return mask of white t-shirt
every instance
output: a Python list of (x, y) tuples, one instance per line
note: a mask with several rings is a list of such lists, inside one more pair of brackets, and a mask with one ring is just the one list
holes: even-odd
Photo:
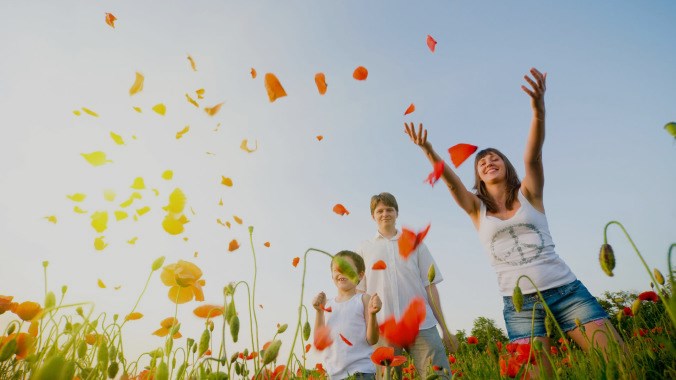
[[(399, 231), (393, 238), (385, 238), (379, 233), (371, 240), (363, 242), (357, 253), (363, 257), (366, 269), (364, 278), (358, 286), (359, 290), (371, 295), (378, 294), (382, 302), (382, 309), (377, 315), (379, 324), (383, 323), (386, 318), (393, 314), (398, 321), (414, 297), (419, 297), (425, 300), (426, 306), (426, 317), (419, 329), (426, 329), (436, 326), (438, 322), (434, 316), (425, 287), (429, 285), (428, 272), (430, 265), (434, 265), (436, 274), (433, 283), (440, 283), (443, 279), (442, 274), (424, 243), (420, 244), (406, 260), (399, 254), (398, 241), (401, 234)], [(373, 264), (380, 260), (384, 261), (387, 267), (383, 270), (372, 270)]]

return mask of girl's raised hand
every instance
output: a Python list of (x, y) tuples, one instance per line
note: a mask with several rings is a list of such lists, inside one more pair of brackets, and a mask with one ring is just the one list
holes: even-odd
[(312, 303), (313, 307), (318, 311), (322, 311), (324, 310), (324, 306), (326, 302), (326, 296), (324, 292), (321, 292), (315, 296)]
[(524, 75), (524, 78), (531, 88), (529, 88), (523, 85), (521, 86), (522, 90), (528, 94), (531, 98), (531, 105), (534, 111), (544, 112), (545, 108), (544, 103), (544, 96), (546, 89), (546, 73), (542, 73), (535, 68), (531, 68), (530, 71), (532, 78), (527, 75)]
[(415, 144), (421, 146), (421, 147), (425, 145), (427, 141), (427, 130), (423, 128), (422, 122), (420, 123), (418, 128), (418, 132), (416, 134), (415, 126), (413, 122), (409, 123), (404, 123), (405, 127), (405, 132)]

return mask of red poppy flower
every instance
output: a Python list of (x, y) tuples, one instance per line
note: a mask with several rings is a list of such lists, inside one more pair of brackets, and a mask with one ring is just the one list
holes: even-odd
[(331, 337), (331, 332), (329, 326), (323, 326), (315, 329), (314, 340), (314, 346), (318, 351), (322, 351), (334, 343)]
[(506, 346), (506, 348), (507, 352), (511, 353), (515, 353), (518, 346), (518, 344), (516, 343), (508, 343)]
[(557, 347), (555, 346), (551, 346), (550, 349), (550, 353), (553, 355), (557, 355), (559, 352)]
[(448, 149), (452, 162), (456, 168), (460, 166), (463, 162), (477, 150), (477, 146), (469, 144), (460, 143)]
[(388, 342), (401, 347), (406, 348), (414, 342), (419, 332), (419, 328), (426, 316), (426, 312), (425, 301), (421, 298), (414, 298), (405, 311), (400, 321), (396, 321), (394, 316), (388, 317), (379, 327), (380, 335), (387, 339)]
[(433, 188), (434, 185), (439, 179), (443, 173), (444, 167), (444, 163), (443, 161), (439, 161), (435, 163), (433, 167), (433, 171), (429, 174), (425, 182), (430, 184)]
[(501, 358), (499, 362), (500, 368), (500, 374), (503, 376), (507, 376), (510, 378), (515, 378), (517, 375), (522, 365), (513, 357), (509, 357), (506, 361), (505, 358)]
[(479, 344), (478, 343), (478, 338), (475, 336), (469, 336), (467, 339), (467, 343), (473, 345)]
[(249, 356), (244, 356), (244, 354), (243, 353), (239, 353), (238, 356), (239, 359), (246, 360), (251, 360), (258, 356), (258, 354), (257, 352), (253, 352), (249, 354), (247, 355)]
[(453, 354), (450, 354), (448, 357), (449, 363), (451, 364), (455, 364), (457, 360)]
[(383, 270), (387, 268), (387, 267), (386, 263), (382, 260), (379, 260), (373, 264), (372, 269), (375, 270)]
[(658, 302), (659, 298), (657, 294), (653, 291), (647, 291), (639, 294), (638, 298), (642, 301), (647, 301)]
[(375, 364), (383, 366), (390, 366), (394, 367), (399, 366), (406, 362), (406, 356), (394, 356), (394, 347), (388, 347), (384, 346), (376, 349), (371, 356), (371, 359)]
[(623, 314), (626, 316), (633, 317), (634, 315), (632, 309), (629, 307), (624, 307), (623, 310)]
[(339, 337), (349, 346), (353, 346), (353, 344), (346, 338), (341, 334), (339, 334)]
[[(519, 363), (524, 364), (529, 361), (532, 364), (536, 364), (535, 359), (535, 354), (534, 350), (531, 350), (531, 345), (527, 343), (523, 344), (519, 344), (516, 350), (516, 354), (517, 354), (516, 358)], [(529, 358), (530, 355), (530, 360)]]
[(406, 228), (402, 228), (402, 233), (398, 241), (398, 246), (400, 255), (406, 259), (410, 256), (410, 255), (422, 242), (427, 234), (429, 230), (431, 225), (429, 223), (428, 226), (417, 234), (410, 230)]

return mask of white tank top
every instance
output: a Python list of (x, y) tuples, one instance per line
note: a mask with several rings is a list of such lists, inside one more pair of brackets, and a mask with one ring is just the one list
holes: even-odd
[[(367, 373), (375, 373), (375, 367), (370, 358), (373, 352), (373, 346), (369, 345), (366, 339), (366, 333), (365, 312), (361, 293), (357, 293), (349, 300), (342, 302), (338, 302), (334, 299), (327, 301), (326, 307), (331, 307), (332, 312), (325, 312), (326, 324), (330, 328), (333, 344), (323, 351), (324, 359), (324, 364), (331, 380), (343, 379), (356, 372)], [(343, 335), (352, 345), (351, 347), (338, 335)]]
[[(499, 289), (503, 296), (511, 296), (519, 276), (528, 274), (540, 291), (564, 285), (576, 280), (575, 276), (562, 259), (555, 253), (553, 240), (549, 231), (546, 215), (533, 207), (522, 193), (518, 190), (518, 198), (521, 204), (520, 208), (510, 219), (504, 220), (486, 215), (486, 208), (482, 201), (480, 212), (479, 237), (489, 257), (491, 264), (496, 272)], [(520, 280), (519, 284), (524, 294), (534, 293), (536, 290), (528, 280), (525, 278)]]

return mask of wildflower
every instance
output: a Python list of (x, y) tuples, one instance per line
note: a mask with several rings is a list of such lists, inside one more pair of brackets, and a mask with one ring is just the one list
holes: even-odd
[(258, 352), (253, 352), (245, 356), (245, 354), (243, 353), (239, 353), (238, 356), (240, 359), (245, 360), (251, 360), (257, 357), (258, 356)]
[(516, 354), (517, 354), (516, 358), (519, 363), (524, 364), (529, 361), (531, 364), (535, 364), (535, 354), (533, 350), (531, 350), (531, 345), (527, 343), (519, 344), (516, 350)]
[(0, 315), (7, 311), (11, 310), (12, 306), (13, 303), (11, 302), (13, 298), (13, 296), (6, 296), (0, 295)]
[(395, 356), (393, 347), (388, 347), (384, 346), (376, 349), (371, 356), (371, 359), (375, 364), (383, 366), (391, 366), (395, 367), (401, 365), (406, 362), (406, 357), (401, 355)]
[(559, 352), (557, 347), (555, 346), (551, 346), (550, 349), (550, 353), (553, 355), (557, 355)]
[(512, 354), (516, 352), (516, 348), (518, 347), (518, 343), (509, 343), (506, 345), (506, 349), (508, 353)]
[(499, 360), (500, 372), (501, 376), (507, 376), (510, 378), (515, 378), (517, 375), (522, 365), (522, 364), (518, 362), (516, 358), (512, 357), (508, 357), (506, 361), (504, 357)]
[(177, 263), (168, 265), (164, 267), (161, 275), (161, 279), (164, 284), (170, 287), (168, 296), (171, 301), (180, 304), (191, 301), (193, 298), (198, 301), (204, 301), (204, 297), (202, 288), (205, 284), (205, 280), (201, 279), (202, 271), (194, 264), (180, 259)]
[[(175, 326), (179, 325), (178, 320), (172, 317), (168, 317), (160, 322), (161, 328), (153, 332), (152, 334), (161, 337), (168, 335), (171, 329)], [(182, 338), (182, 334), (177, 331), (172, 337), (174, 339)]]
[(501, 341), (497, 341), (496, 344), (497, 350), (500, 351), (502, 350), (503, 345)]
[(624, 307), (622, 313), (626, 316), (633, 317), (634, 315), (631, 308), (629, 307)]
[(602, 244), (599, 255), (599, 259), (602, 269), (608, 276), (613, 277), (613, 270), (615, 266), (615, 258), (614, 253), (612, 247), (608, 244)]
[(26, 321), (30, 321), (37, 316), (42, 310), (39, 304), (35, 302), (30, 301), (26, 301), (17, 305), (15, 312), (22, 320)]
[(641, 301), (640, 299), (636, 299), (632, 304), (631, 310), (634, 315), (638, 314), (639, 311), (641, 306)]
[(219, 305), (212, 305), (206, 304), (208, 305), (202, 305), (198, 307), (193, 310), (194, 315), (201, 318), (211, 318), (223, 315), (224, 311), (223, 307)]
[(638, 295), (638, 299), (642, 301), (647, 301), (658, 302), (659, 298), (657, 294), (653, 291), (647, 291), (643, 292)]
[(473, 345), (479, 344), (478, 343), (478, 338), (475, 336), (469, 336), (467, 339), (467, 343)]
[(449, 363), (451, 364), (455, 364), (457, 360), (455, 356), (452, 354), (451, 353), (448, 357)]
[(333, 341), (331, 337), (331, 332), (329, 326), (323, 326), (315, 329), (314, 340), (314, 345), (317, 350), (321, 351), (333, 344)]
[(419, 327), (425, 319), (426, 314), (425, 301), (421, 298), (414, 298), (408, 306), (399, 322), (396, 321), (393, 315), (389, 316), (379, 327), (380, 335), (384, 337), (389, 342), (400, 347), (406, 348), (413, 343), (419, 332)]
[(27, 356), (35, 351), (35, 338), (29, 334), (25, 333), (13, 333), (8, 336), (4, 337), (3, 346), (7, 344), (12, 340), (16, 340), (16, 348), (14, 352), (17, 360), (21, 360), (26, 358)]

